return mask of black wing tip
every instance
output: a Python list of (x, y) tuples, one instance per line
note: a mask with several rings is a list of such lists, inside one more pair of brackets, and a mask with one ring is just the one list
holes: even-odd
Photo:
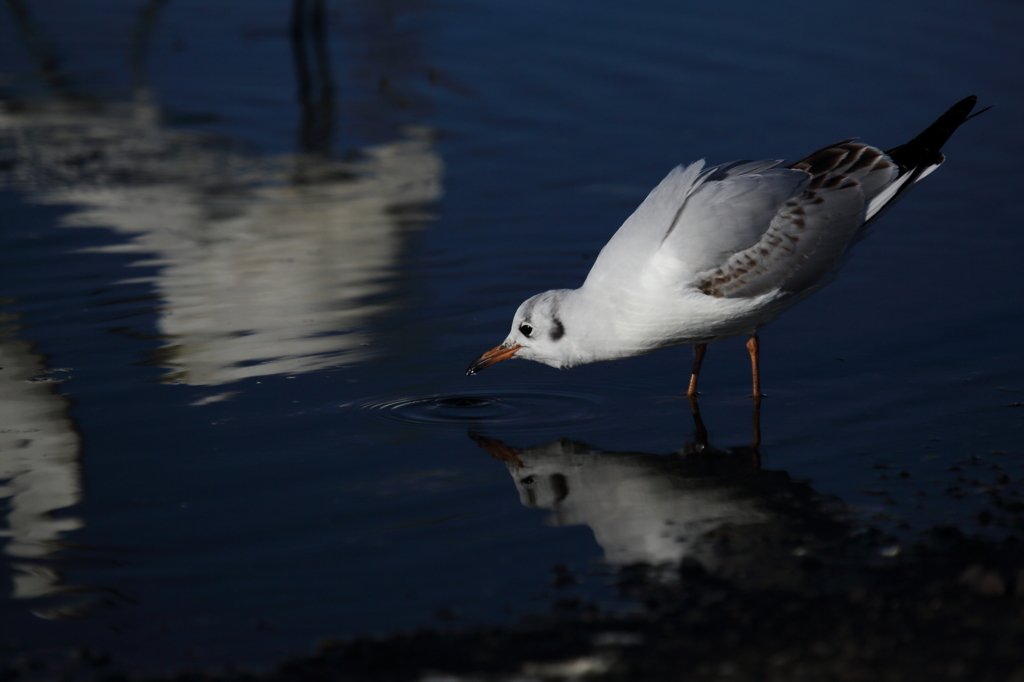
[(950, 123), (954, 122), (958, 126), (969, 117), (971, 112), (977, 103), (977, 95), (972, 94), (959, 101), (952, 106), (935, 121), (930, 128), (940, 123)]
[(993, 108), (996, 104), (992, 104), (971, 114), (964, 119), (964, 122), (968, 121), (988, 111)]
[(966, 109), (967, 114), (976, 105), (978, 97), (975, 93), (964, 98), (955, 104), (950, 110), (957, 110), (962, 108)]
[(972, 94), (956, 103), (935, 122), (937, 124), (945, 119), (954, 124), (950, 134), (960, 125), (992, 109), (996, 105), (992, 104), (975, 112), (971, 113), (974, 108), (977, 104), (978, 96)]
[(957, 102), (921, 133), (907, 143), (887, 151), (886, 154), (904, 171), (921, 166), (941, 163), (943, 157), (940, 150), (956, 130), (966, 121), (989, 110), (991, 106), (971, 114), (977, 103), (977, 96), (973, 94)]

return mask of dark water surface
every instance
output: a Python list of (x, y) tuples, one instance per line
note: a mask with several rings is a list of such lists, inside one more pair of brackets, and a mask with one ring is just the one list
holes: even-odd
[[(620, 564), (714, 558), (664, 528), (669, 520), (695, 537), (722, 524), (773, 523), (772, 513), (733, 489), (665, 466), (696, 436), (684, 392), (691, 354), (687, 348), (562, 372), (530, 363), (505, 363), (466, 379), (466, 364), (505, 337), (515, 307), (534, 292), (580, 285), (601, 246), (656, 182), (680, 161), (795, 157), (847, 136), (887, 148), (908, 140), (956, 100), (972, 92), (997, 108), (963, 127), (946, 147), (948, 163), (884, 218), (835, 283), (763, 330), (762, 467), (790, 473), (903, 540), (940, 523), (991, 534), (1007, 532), (983, 509), (988, 490), (1024, 470), (1024, 211), (1022, 207), (1024, 4), (1017, 2), (717, 3), (370, 2), (272, 3), (95, 1), (86, 6), (24, 0), (0, 7), (0, 494), (7, 523), (0, 628), (8, 653), (80, 644), (111, 650), (134, 671), (268, 664), (291, 653), (311, 651), (319, 639), (479, 622), (502, 623), (549, 607), (554, 564), (578, 576), (572, 592), (614, 609), (607, 573)], [(712, 444), (723, 447), (750, 443), (749, 367), (741, 339), (711, 346), (702, 380), (701, 406)]]

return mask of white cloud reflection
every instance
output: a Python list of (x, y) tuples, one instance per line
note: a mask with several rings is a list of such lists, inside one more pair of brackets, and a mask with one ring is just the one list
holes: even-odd
[(217, 386), (256, 376), (306, 372), (365, 359), (373, 352), (373, 339), (363, 329), (374, 317), (393, 308), (393, 277), (408, 233), (431, 218), (427, 206), (441, 195), (442, 161), (433, 150), (430, 130), (410, 127), (401, 140), (364, 149), (356, 161), (335, 161), (308, 154), (257, 158), (203, 136), (162, 127), (158, 110), (146, 103), (90, 106), (51, 102), (0, 113), (0, 130), (10, 162), (6, 183), (28, 192), (31, 201), (77, 207), (62, 221), (66, 227), (106, 227), (126, 236), (127, 241), (100, 250), (140, 254), (139, 264), (160, 267), (152, 282), (162, 300), (156, 325), (168, 342), (160, 354), (160, 364), (172, 370), (166, 379), (194, 385)]

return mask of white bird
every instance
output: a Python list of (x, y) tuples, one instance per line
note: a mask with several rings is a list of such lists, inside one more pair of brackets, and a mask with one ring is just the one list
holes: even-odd
[(781, 160), (742, 161), (706, 168), (703, 160), (672, 170), (604, 246), (581, 288), (546, 291), (525, 301), (515, 314), (510, 334), (502, 344), (478, 357), (468, 368), (467, 376), (509, 357), (528, 359), (559, 368), (636, 356), (670, 346), (694, 344), (695, 358), (687, 395), (695, 397), (701, 363), (708, 343), (747, 333), (753, 376), (753, 397), (760, 398), (758, 329), (832, 280), (844, 263), (850, 247), (881, 214), (945, 160), (940, 149), (960, 124), (986, 110), (969, 115), (978, 98), (970, 96), (957, 103), (913, 140), (886, 152), (850, 139), (825, 147), (788, 166)]

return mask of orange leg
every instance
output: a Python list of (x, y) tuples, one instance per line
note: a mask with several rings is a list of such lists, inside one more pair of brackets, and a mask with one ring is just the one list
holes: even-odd
[(695, 354), (693, 367), (689, 384), (688, 390), (686, 395), (692, 398), (697, 395), (697, 385), (701, 366), (706, 350), (706, 344), (695, 344), (694, 347)]
[(752, 366), (753, 392), (752, 396), (755, 400), (759, 400), (763, 395), (760, 390), (759, 367), (759, 340), (757, 334), (751, 334), (746, 346), (750, 354)]

